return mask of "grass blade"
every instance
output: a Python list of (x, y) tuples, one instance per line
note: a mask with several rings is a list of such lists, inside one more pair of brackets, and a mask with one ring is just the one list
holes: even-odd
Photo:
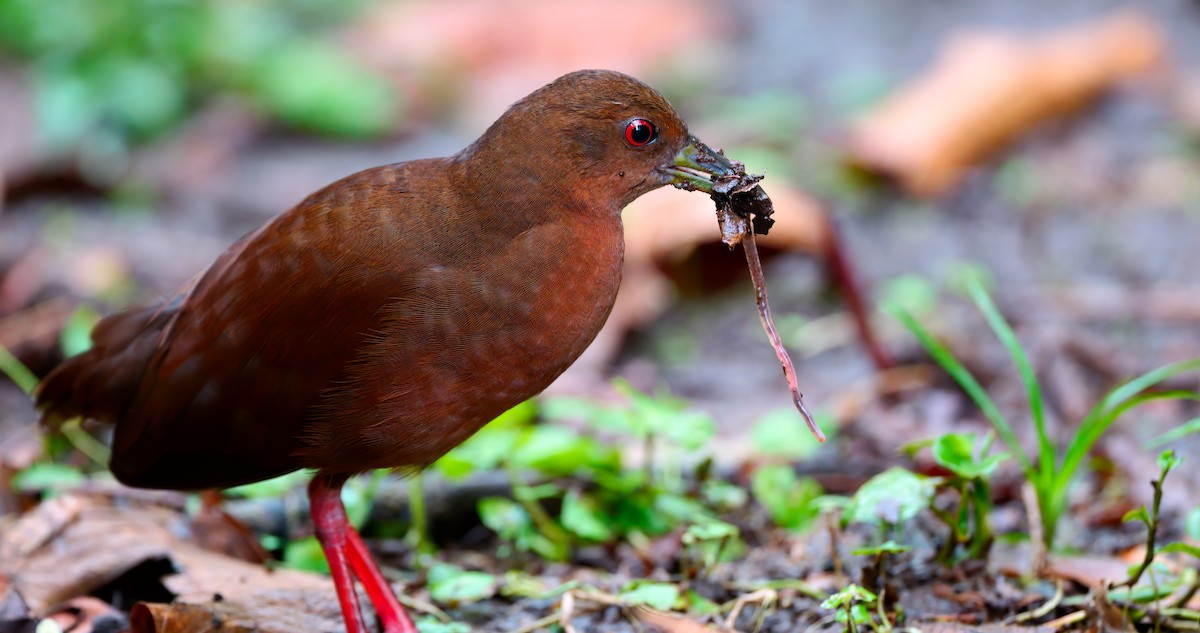
[(948, 349), (942, 344), (909, 313), (901, 308), (893, 305), (886, 307), (888, 311), (905, 325), (926, 351), (951, 377), (967, 394), (985, 416), (1021, 463), (1026, 475), (1032, 479), (1036, 474), (1033, 464), (1022, 448), (1012, 428), (1003, 416), (994, 402), (968, 369), (959, 362)]
[(1026, 391), (1029, 408), (1036, 430), (1039, 454), (1039, 468), (1036, 479), (1038, 488), (1043, 488), (1049, 484), (1056, 468), (1055, 447), (1047, 431), (1042, 393), (1034, 370), (1028, 356), (1014, 332), (982, 285), (977, 277), (970, 277), (967, 282), (967, 291), (994, 333), (1008, 352), (1016, 367)]
[(0, 372), (7, 376), (20, 388), (27, 394), (31, 394), (38, 382), (37, 377), (18, 359), (8, 351), (9, 350), (0, 344)]
[[(1169, 431), (1147, 441), (1143, 446), (1148, 450), (1156, 449), (1179, 439), (1187, 435), (1195, 433), (1200, 433), (1200, 417), (1192, 419), (1177, 427)], [(1200, 399), (1200, 394), (1194, 394), (1190, 399)]]
[(1171, 378), (1193, 371), (1200, 370), (1200, 358), (1195, 358), (1152, 370), (1112, 390), (1085, 417), (1068, 447), (1057, 477), (1060, 482), (1066, 482), (1103, 432), (1125, 412), (1145, 402), (1153, 400), (1190, 398), (1193, 392), (1177, 390), (1152, 394), (1142, 394), (1145, 390)]

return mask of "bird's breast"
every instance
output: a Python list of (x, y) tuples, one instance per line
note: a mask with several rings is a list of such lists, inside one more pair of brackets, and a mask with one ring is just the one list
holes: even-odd
[[(336, 454), (352, 456), (358, 462), (333, 466), (353, 471), (377, 467), (424, 466), (465, 439), (500, 413), (543, 390), (582, 353), (603, 325), (613, 305), (620, 280), (623, 247), (620, 217), (587, 216), (534, 225), (481, 254), (426, 262), (403, 293), (385, 307), (378, 330), (373, 333), (345, 381), (325, 398), (316, 425), (337, 425), (336, 444), (313, 461), (327, 468)], [(333, 436), (318, 429), (316, 446), (325, 447)]]

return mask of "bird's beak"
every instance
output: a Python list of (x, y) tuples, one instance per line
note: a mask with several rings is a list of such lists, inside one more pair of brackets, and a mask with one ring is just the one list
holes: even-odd
[(740, 185), (747, 175), (741, 162), (732, 161), (719, 152), (714, 150), (693, 136), (689, 136), (687, 144), (675, 155), (672, 164), (661, 169), (669, 178), (668, 183), (678, 188), (690, 191), (701, 191), (711, 195), (715, 193), (728, 194)]

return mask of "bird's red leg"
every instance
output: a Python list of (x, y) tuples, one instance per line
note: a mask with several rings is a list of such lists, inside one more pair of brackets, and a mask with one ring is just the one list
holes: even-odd
[(354, 587), (347, 551), (348, 535), (351, 531), (340, 496), (340, 491), (347, 477), (343, 475), (325, 475), (318, 473), (309, 484), (310, 513), (314, 523), (316, 534), (328, 561), (340, 605), (343, 613), (348, 633), (367, 633)]
[(397, 598), (356, 530), (351, 526), (347, 531), (347, 538), (349, 546), (349, 562), (355, 574), (363, 585), (379, 617), (385, 633), (417, 633), (417, 629)]

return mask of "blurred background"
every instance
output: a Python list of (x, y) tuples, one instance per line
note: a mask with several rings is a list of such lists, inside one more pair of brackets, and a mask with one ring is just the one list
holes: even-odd
[[(594, 66), (630, 72), (664, 92), (700, 137), (761, 173), (779, 211), (778, 237), (768, 242), (767, 280), (785, 341), (796, 355), (807, 400), (830, 422), (862, 440), (857, 450), (891, 455), (898, 436), (943, 432), (974, 412), (948, 383), (925, 372), (876, 374), (876, 365), (918, 359), (918, 348), (879, 303), (903, 304), (1016, 403), (1021, 393), (1001, 348), (991, 343), (979, 315), (953, 292), (956, 278), (982, 271), (1052, 387), (1058, 412), (1069, 420), (1115, 379), (1200, 353), (1200, 72), (1200, 3), (1181, 0), (1139, 2), (1000, 0), (882, 2), (618, 0), (352, 0), (0, 0), (0, 343), (40, 376), (66, 352), (84, 347), (97, 316), (172, 293), (241, 235), (333, 180), (369, 166), (455, 152), (470, 142), (513, 101), (567, 71)], [(614, 375), (647, 390), (666, 388), (714, 417), (734, 456), (754, 423), (789, 410), (786, 388), (757, 320), (740, 253), (722, 253), (708, 200), (669, 189), (643, 198), (626, 212), (630, 259), (622, 305), (590, 355), (553, 388), (556, 392), (608, 399)], [(835, 233), (859, 282), (883, 353), (874, 361), (861, 342), (846, 302), (826, 273)], [(0, 429), (28, 429), (35, 415), (18, 389), (0, 384)], [(1148, 422), (1127, 432), (1148, 437), (1163, 431)]]

